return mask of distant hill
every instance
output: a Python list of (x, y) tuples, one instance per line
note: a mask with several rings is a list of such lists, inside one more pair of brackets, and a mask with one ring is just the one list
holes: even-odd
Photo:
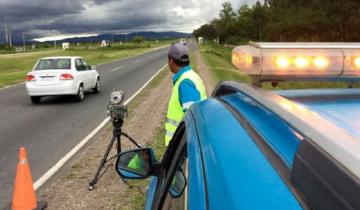
[[(90, 37), (70, 38), (62, 40), (58, 40), (57, 42), (65, 42), (76, 43), (91, 42), (91, 41), (95, 42), (99, 42), (103, 40), (111, 41), (112, 39), (115, 41), (123, 41), (127, 40), (128, 41), (132, 40), (135, 36), (140, 35), (138, 36), (143, 36), (145, 40), (155, 40), (159, 39), (160, 40), (164, 39), (183, 38), (181, 37), (187, 38), (192, 37), (192, 33), (185, 33), (172, 31), (164, 32), (142, 31), (144, 32), (133, 32), (126, 35), (124, 34), (101, 34), (96, 36)], [(14, 46), (22, 46), (23, 42), (22, 40), (22, 36), (14, 34), (12, 38), (12, 42)], [(26, 38), (26, 42), (27, 44), (32, 43), (36, 43), (37, 41), (32, 40), (37, 37), (31, 37), (27, 36)], [(5, 42), (5, 38), (0, 36), (0, 44), (4, 44)], [(49, 41), (51, 42), (42, 42), (45, 43), (53, 43), (53, 41)]]
[(144, 37), (145, 40), (158, 40), (167, 39), (180, 38), (184, 37), (185, 38), (192, 37), (192, 34), (187, 33), (175, 32), (171, 31), (167, 32), (156, 32), (148, 31), (146, 32), (135, 32), (127, 34), (128, 35), (122, 34), (101, 34), (96, 36), (90, 37), (70, 38), (62, 40), (56, 41), (59, 42), (82, 43), (85, 42), (100, 42), (103, 40), (118, 42), (121, 41), (130, 41), (136, 36), (140, 36)]

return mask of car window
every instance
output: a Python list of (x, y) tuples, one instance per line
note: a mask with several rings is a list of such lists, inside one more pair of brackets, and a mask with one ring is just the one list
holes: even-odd
[[(183, 193), (179, 197), (175, 198), (170, 194), (169, 190), (166, 191), (166, 196), (163, 208), (163, 210), (182, 210), (187, 209), (186, 199), (187, 193), (187, 185)], [(177, 168), (180, 168), (177, 170), (181, 170), (184, 172), (186, 180), (188, 180), (187, 163), (187, 159), (185, 153), (184, 151), (180, 157), (180, 160)], [(173, 176), (169, 177), (169, 180), (173, 180), (172, 181), (171, 185), (177, 182), (176, 178), (175, 178), (174, 174)], [(185, 150), (186, 152), (186, 147)]]
[(35, 69), (36, 70), (41, 70), (58, 69), (71, 69), (71, 63), (70, 59), (43, 59), (39, 61)]
[(91, 68), (84, 59), (80, 59), (83, 64), (84, 65), (86, 70), (91, 70)]
[(171, 185), (174, 181), (174, 177), (177, 170), (181, 169), (186, 175), (186, 169), (185, 165), (187, 155), (186, 154), (187, 150), (186, 143), (186, 137), (185, 126), (184, 124), (180, 124), (172, 140), (169, 145), (167, 150), (164, 155), (161, 163), (163, 167), (161, 174), (158, 178), (157, 188), (155, 193), (154, 200), (152, 208), (159, 209), (184, 209), (184, 204), (185, 200), (184, 193), (178, 198), (172, 198), (168, 192)]
[(78, 71), (85, 70), (84, 65), (81, 59), (75, 59), (75, 64), (76, 68)]

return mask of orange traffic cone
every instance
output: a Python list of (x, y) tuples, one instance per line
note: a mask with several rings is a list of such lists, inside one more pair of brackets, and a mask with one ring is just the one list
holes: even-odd
[(21, 147), (19, 153), (19, 161), (17, 165), (17, 168), (13, 195), (12, 210), (29, 210), (36, 209), (38, 205), (37, 202), (36, 195), (33, 187), (32, 178), (28, 161), (26, 151), (24, 147)]

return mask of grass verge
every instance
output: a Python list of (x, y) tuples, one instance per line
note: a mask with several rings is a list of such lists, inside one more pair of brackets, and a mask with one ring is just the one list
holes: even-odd
[(238, 70), (231, 64), (231, 48), (224, 47), (220, 46), (210, 45), (204, 45), (206, 46), (201, 46), (200, 50), (201, 54), (205, 61), (208, 67), (212, 74), (214, 81), (217, 83), (224, 80), (235, 80), (239, 81), (250, 82), (250, 78), (249, 77)]
[(194, 51), (190, 51), (190, 65), (192, 69), (193, 70), (198, 73), (197, 64)]
[[(149, 184), (150, 180), (150, 178), (149, 178), (145, 180), (134, 180), (136, 181), (130, 180), (128, 182), (129, 186), (124, 193), (127, 197), (126, 199), (128, 199), (128, 204), (127, 208), (130, 209), (140, 210), (144, 209), (146, 196), (147, 188)], [(157, 157), (159, 161), (160, 159), (158, 158), (162, 157), (166, 149), (164, 142), (165, 129), (163, 128), (157, 130), (157, 134), (154, 140), (150, 145), (145, 145), (154, 149)], [(115, 199), (114, 197), (114, 202), (117, 202), (118, 197), (116, 197)], [(165, 120), (160, 123), (164, 124)], [(120, 198), (123, 199), (125, 198)]]
[[(149, 179), (145, 180), (134, 180), (136, 181), (129, 180), (128, 182), (129, 186), (121, 196), (117, 196), (112, 198), (112, 202), (116, 203), (123, 202), (125, 198), (128, 202), (126, 207), (121, 208), (123, 209), (133, 209), (137, 210), (144, 209), (147, 187), (149, 183)], [(156, 87), (165, 77), (168, 72), (166, 68), (163, 71), (159, 73), (141, 93), (130, 103), (128, 107), (129, 111), (129, 115), (131, 116), (131, 114), (142, 101), (151, 94), (152, 89)], [(155, 150), (155, 154), (158, 160), (160, 160), (164, 153), (166, 149), (164, 142), (165, 129), (164, 126), (160, 126), (156, 131), (156, 134), (152, 142), (143, 146), (147, 147), (151, 147)], [(159, 124), (160, 125), (164, 125), (165, 121), (165, 117)]]

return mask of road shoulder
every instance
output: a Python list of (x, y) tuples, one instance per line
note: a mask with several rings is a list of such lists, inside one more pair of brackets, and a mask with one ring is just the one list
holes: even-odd
[[(121, 182), (120, 178), (115, 171), (113, 166), (110, 167), (98, 183), (93, 191), (87, 191), (88, 184), (95, 173), (101, 159), (112, 136), (112, 126), (109, 122), (94, 138), (89, 146), (76, 156), (76, 160), (71, 161), (60, 173), (59, 178), (53, 183), (40, 191), (40, 197), (48, 202), (48, 209), (134, 209), (143, 205), (143, 200), (139, 203), (132, 202), (139, 194), (144, 198), (145, 189), (136, 189), (140, 193), (129, 193), (135, 185), (128, 186)], [(159, 130), (162, 130), (167, 104), (171, 91), (171, 75), (166, 67), (129, 105), (129, 118), (126, 119), (123, 128), (124, 132), (128, 133), (142, 145), (149, 145), (153, 143), (152, 141), (157, 138)], [(121, 140), (124, 150), (133, 147), (125, 140)], [(115, 147), (111, 153), (115, 155)]]

